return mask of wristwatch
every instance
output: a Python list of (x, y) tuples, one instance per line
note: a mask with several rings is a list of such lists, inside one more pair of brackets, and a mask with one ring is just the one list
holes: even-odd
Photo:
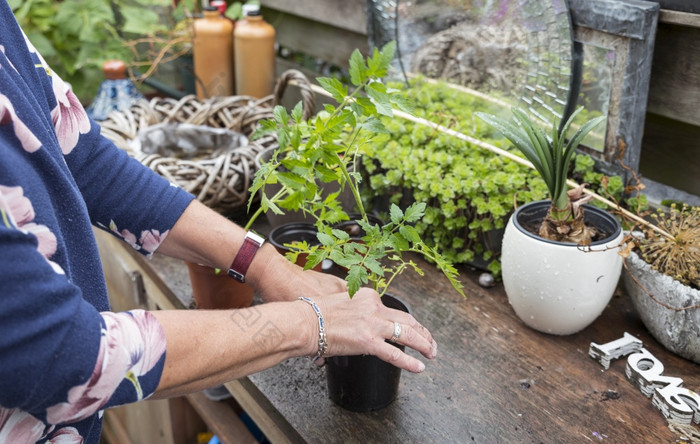
[(227, 273), (228, 276), (242, 283), (245, 282), (245, 275), (254, 257), (258, 250), (263, 244), (265, 240), (264, 238), (251, 231), (248, 231), (245, 237), (242, 245), (235, 257)]

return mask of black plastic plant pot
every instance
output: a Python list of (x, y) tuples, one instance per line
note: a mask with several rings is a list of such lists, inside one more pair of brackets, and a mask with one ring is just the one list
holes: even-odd
[[(312, 223), (294, 222), (281, 225), (273, 229), (269, 234), (268, 241), (275, 246), (278, 251), (283, 254), (292, 250), (287, 244), (291, 244), (295, 242), (306, 242), (310, 245), (318, 245), (319, 242), (317, 238), (318, 230)], [(306, 255), (298, 255), (297, 265), (303, 266), (306, 262)], [(317, 271), (321, 271), (321, 264), (313, 268)]]
[[(392, 403), (397, 398), (401, 373), (401, 369), (374, 356), (366, 355), (356, 356), (337, 356), (326, 359), (328, 392), (331, 400), (341, 407), (356, 412), (367, 412), (381, 409)], [(408, 306), (398, 298), (386, 294), (381, 298), (385, 306), (410, 313)], [(406, 348), (402, 345), (391, 343), (403, 351)]]

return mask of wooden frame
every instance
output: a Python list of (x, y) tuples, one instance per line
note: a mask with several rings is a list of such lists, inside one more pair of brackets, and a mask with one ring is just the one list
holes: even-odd
[(587, 44), (614, 50), (615, 56), (612, 73), (612, 82), (604, 147), (604, 153), (592, 150), (583, 150), (599, 161), (599, 167), (609, 174), (628, 175), (626, 171), (616, 161), (619, 154), (623, 153), (622, 160), (626, 166), (638, 171), (648, 94), (653, 51), (660, 7), (657, 3), (638, 0), (568, 0), (574, 27), (574, 39), (578, 46)]

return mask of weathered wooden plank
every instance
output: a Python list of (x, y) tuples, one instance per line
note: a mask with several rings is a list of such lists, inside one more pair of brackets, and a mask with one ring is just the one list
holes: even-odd
[[(690, 125), (679, 121), (653, 114), (648, 114), (646, 119), (639, 171), (644, 178), (645, 184), (649, 185), (646, 179), (650, 178), (656, 181), (697, 196), (695, 200), (697, 205), (700, 198), (700, 137), (700, 126)], [(691, 202), (687, 196), (673, 196), (671, 192), (667, 192), (654, 196), (658, 200), (665, 198)], [(648, 186), (645, 192), (653, 194)]]
[(360, 34), (366, 34), (366, 25), (365, 0), (298, 0), (294, 1), (282, 0), (261, 0), (261, 5), (265, 8), (272, 9), (306, 18)]
[(265, 17), (276, 29), (276, 41), (286, 48), (307, 54), (341, 67), (347, 67), (349, 58), (353, 50), (357, 48), (366, 54), (368, 45), (366, 35), (350, 31), (345, 31), (336, 27), (316, 21), (310, 18), (301, 17), (274, 10), (263, 10)]
[[(666, 374), (681, 377), (692, 391), (700, 389), (699, 367), (667, 352), (647, 334), (625, 295), (617, 295), (599, 320), (579, 334), (563, 337), (546, 335), (531, 330), (515, 317), (501, 286), (486, 290), (476, 285), (476, 273), (464, 272), (468, 300), (458, 296), (433, 267), (417, 260), (427, 273), (423, 278), (409, 273), (403, 275), (392, 291), (410, 304), (416, 317), (430, 328), (439, 345), (438, 356), (420, 376), (403, 373), (398, 400), (381, 411), (363, 414), (344, 411), (327, 398), (323, 369), (313, 369), (305, 359), (291, 360), (249, 378), (308, 442), (319, 442), (332, 434), (340, 441), (371, 442), (390, 433), (392, 442), (594, 442), (605, 436), (613, 442), (628, 442), (633, 437), (643, 437), (644, 442), (672, 442), (677, 438), (668, 428), (662, 415), (624, 376), (624, 359), (615, 361), (607, 372), (586, 354), (591, 341), (604, 343), (621, 337), (626, 330), (641, 339), (646, 347), (665, 364)], [(311, 409), (317, 413), (312, 418), (306, 413)]]
[[(416, 259), (425, 272), (424, 278), (407, 272), (393, 285), (393, 293), (408, 302), (417, 318), (431, 330), (439, 345), (438, 359), (428, 363), (426, 372), (420, 375), (403, 374), (398, 400), (381, 411), (363, 414), (344, 411), (327, 398), (324, 369), (315, 367), (303, 358), (288, 360), (275, 367), (226, 385), (240, 403), (273, 442), (325, 442), (330, 435), (340, 442), (373, 442), (390, 432), (392, 442), (551, 442), (554, 435), (557, 442), (594, 442), (604, 435), (612, 442), (629, 442), (630, 437), (644, 436), (645, 442), (672, 442), (678, 438), (668, 427), (661, 413), (625, 377), (625, 360), (614, 361), (607, 372), (586, 354), (591, 342), (606, 343), (628, 332), (642, 340), (646, 348), (665, 364), (665, 374), (681, 378), (690, 390), (700, 391), (700, 367), (666, 351), (648, 333), (625, 295), (617, 294), (599, 319), (579, 334), (563, 337), (544, 335), (528, 328), (514, 315), (501, 284), (487, 291), (476, 284), (477, 273), (462, 269), (468, 298), (462, 300), (433, 266)], [(157, 259), (147, 263), (156, 268), (163, 264)]]
[(678, 25), (685, 26), (696, 27), (700, 27), (700, 14), (695, 14), (662, 9), (659, 16), (659, 23), (665, 23)]
[[(279, 412), (255, 386), (247, 377), (224, 384), (236, 400), (271, 442), (278, 444), (287, 444), (304, 443), (305, 441), (299, 434), (285, 419)], [(312, 413), (309, 418), (316, 417)]]
[(660, 23), (658, 28), (651, 74), (648, 107), (648, 111), (657, 114), (695, 125), (700, 125), (700, 75), (700, 52), (694, 49), (700, 47), (700, 28), (694, 28)]
[(219, 439), (223, 444), (234, 443), (238, 443), (242, 444), (249, 443), (258, 443), (257, 439), (253, 436), (239, 417), (235, 413), (227, 403), (223, 402), (218, 402), (207, 399), (205, 395), (201, 393), (195, 393), (186, 396), (188, 402), (201, 417), (207, 419), (207, 424), (211, 430)]
[(660, 4), (661, 8), (671, 10), (687, 12), (692, 13), (700, 13), (700, 3), (696, 0), (649, 0), (656, 2)]

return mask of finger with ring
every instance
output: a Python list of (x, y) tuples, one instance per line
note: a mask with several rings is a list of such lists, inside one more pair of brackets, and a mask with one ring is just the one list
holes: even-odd
[(402, 329), (401, 324), (397, 323), (399, 322), (394, 322), (394, 329), (393, 334), (389, 340), (390, 342), (395, 343), (397, 342), (401, 335)]

